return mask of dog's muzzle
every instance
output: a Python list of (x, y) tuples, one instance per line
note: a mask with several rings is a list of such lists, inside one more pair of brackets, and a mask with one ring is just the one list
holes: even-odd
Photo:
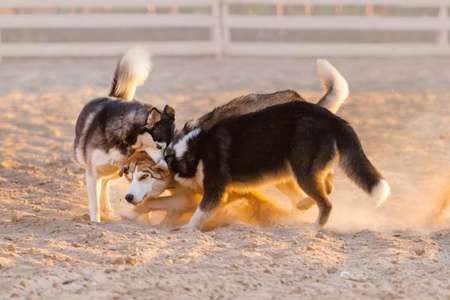
[(173, 149), (169, 148), (168, 147), (165, 151), (164, 155), (164, 159), (168, 166), (171, 170), (172, 171), (177, 172), (177, 168), (174, 168), (173, 161), (174, 163), (175, 157), (175, 152)]
[(164, 159), (167, 161), (168, 158), (172, 158), (172, 160), (175, 156), (175, 152), (174, 149), (169, 148), (165, 148), (167, 149), (164, 152)]

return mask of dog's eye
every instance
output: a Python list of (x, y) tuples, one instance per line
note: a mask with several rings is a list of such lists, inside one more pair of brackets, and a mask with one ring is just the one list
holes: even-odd
[(150, 175), (147, 174), (145, 174), (141, 176), (139, 180), (140, 180), (140, 181), (145, 179)]
[(163, 148), (162, 145), (158, 144), (157, 143), (156, 148), (160, 150), (161, 149)]

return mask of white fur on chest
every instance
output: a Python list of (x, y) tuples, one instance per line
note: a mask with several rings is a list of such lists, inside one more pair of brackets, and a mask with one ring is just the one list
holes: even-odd
[(200, 159), (195, 175), (192, 177), (183, 177), (178, 174), (175, 175), (175, 180), (181, 184), (181, 185), (192, 189), (196, 191), (203, 191), (204, 169), (203, 163)]
[[(178, 174), (175, 175), (174, 179), (182, 185), (196, 191), (203, 191), (204, 168), (202, 160), (200, 160), (197, 166), (196, 174), (192, 177), (183, 177)], [(188, 151), (188, 142), (193, 138), (199, 134), (201, 130), (199, 129), (195, 129), (179, 140), (173, 147), (174, 153), (175, 151), (175, 156), (179, 159), (183, 159), (184, 154)]]
[(99, 149), (96, 149), (92, 151), (91, 159), (91, 163), (93, 167), (96, 167), (108, 165), (120, 168), (124, 163), (127, 157), (123, 154), (117, 149), (111, 149), (107, 152), (104, 151)]

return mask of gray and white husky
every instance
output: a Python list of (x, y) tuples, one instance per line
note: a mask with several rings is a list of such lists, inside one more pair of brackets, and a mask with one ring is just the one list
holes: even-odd
[(175, 126), (174, 121), (175, 110), (167, 104), (162, 112), (154, 106), (149, 104), (143, 104), (133, 100), (137, 86), (143, 84), (146, 80), (151, 67), (151, 61), (149, 53), (142, 48), (134, 47), (125, 53), (118, 63), (113, 80), (109, 97), (97, 98), (86, 104), (78, 117), (75, 129), (74, 156), (77, 162), (86, 168), (86, 182), (88, 193), (90, 212), (90, 220), (94, 222), (100, 222), (101, 216), (106, 217), (112, 213), (108, 193), (110, 180), (119, 178), (118, 173), (129, 155), (135, 151), (145, 151), (155, 162), (159, 162), (160, 168), (164, 168), (163, 151), (173, 138)]
[(358, 137), (352, 127), (345, 121), (324, 108), (308, 102), (294, 101), (293, 102), (271, 106), (262, 110), (248, 114), (232, 116), (221, 120), (210, 128), (199, 128), (177, 137), (168, 147), (174, 151), (174, 156), (170, 164), (171, 169), (175, 172), (175, 180), (184, 186), (203, 194), (203, 198), (188, 224), (184, 228), (201, 228), (227, 196), (228, 191), (240, 190), (245, 191), (262, 185), (283, 182), (294, 178), (299, 187), (316, 203), (319, 209), (319, 215), (314, 225), (315, 230), (323, 228), (329, 218), (332, 206), (328, 196), (332, 185), (329, 170), (337, 160), (347, 176), (372, 197), (377, 207), (383, 203), (389, 194), (389, 186), (365, 155)]
[[(127, 192), (127, 197), (133, 198), (134, 209), (127, 214), (127, 218), (137, 218), (140, 214), (154, 210), (167, 210), (170, 220), (176, 220), (176, 214), (182, 215), (188, 212), (193, 213), (198, 206), (199, 200), (198, 193), (202, 194), (201, 190), (195, 189), (195, 185), (184, 187), (179, 184), (175, 184), (176, 188), (171, 190), (175, 195), (155, 200), (155, 192), (160, 186), (151, 174), (140, 180), (141, 176), (147, 173), (144, 161), (145, 157), (132, 155), (125, 167), (124, 173), (133, 184)], [(240, 115), (257, 111), (274, 105), (291, 102), (305, 101), (297, 92), (288, 90), (269, 94), (250, 94), (232, 100), (228, 103), (215, 109), (196, 120), (186, 123), (184, 127), (177, 135), (172, 143), (172, 146), (178, 143), (180, 139), (197, 129), (204, 129), (212, 127), (221, 120), (231, 116)], [(316, 104), (336, 113), (349, 94), (347, 80), (327, 61), (320, 58), (317, 62), (318, 73), (326, 94)], [(293, 177), (291, 179), (272, 183), (278, 190), (290, 199), (294, 207), (305, 210), (315, 204), (311, 199), (303, 199), (308, 196), (299, 188)], [(170, 160), (175, 155), (173, 147), (168, 147), (166, 151), (166, 159)], [(261, 187), (253, 188), (248, 191), (257, 198), (261, 193)], [(238, 197), (240, 191), (234, 191), (233, 195)], [(332, 185), (328, 185), (328, 193), (331, 193)], [(328, 176), (331, 180), (331, 169)]]

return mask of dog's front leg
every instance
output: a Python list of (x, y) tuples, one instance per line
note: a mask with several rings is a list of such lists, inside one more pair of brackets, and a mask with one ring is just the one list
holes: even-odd
[(196, 229), (200, 230), (213, 213), (212, 211), (206, 211), (204, 210), (199, 206), (194, 213), (194, 214), (186, 225), (181, 226), (182, 229)]
[(176, 206), (181, 206), (184, 201), (182, 194), (177, 194), (171, 196), (161, 197), (154, 199), (147, 199), (142, 202), (134, 207), (131, 211), (128, 212), (123, 216), (127, 219), (137, 219), (140, 215), (154, 211), (167, 211), (182, 208)]
[(275, 186), (279, 191), (290, 199), (293, 208), (294, 207), (295, 208), (300, 200), (304, 199), (308, 197), (298, 186), (294, 180), (295, 179), (293, 179), (286, 182), (282, 182), (275, 184)]
[(192, 215), (198, 207), (201, 199), (201, 195), (196, 194), (192, 189), (184, 187), (177, 187), (177, 194), (167, 197), (165, 201), (166, 209), (166, 214), (165, 218), (161, 221), (161, 225), (174, 226), (178, 226), (181, 224), (186, 224), (186, 219), (182, 216), (188, 215), (192, 216)]
[(186, 213), (193, 212), (198, 206), (199, 202), (194, 191), (188, 188), (180, 186), (177, 186), (175, 190), (175, 194), (168, 196), (161, 197), (154, 199), (146, 199), (140, 204), (136, 206), (124, 216), (127, 219), (137, 219), (141, 215), (153, 211), (157, 211), (159, 210), (167, 212), (166, 217), (162, 222), (163, 224), (168, 220), (173, 220), (182, 215)]
[(203, 226), (210, 218), (214, 214), (222, 199), (225, 193), (225, 189), (226, 185), (225, 182), (219, 182), (207, 183), (211, 180), (206, 180), (204, 184), (204, 195), (199, 207), (195, 210), (194, 214), (186, 225), (185, 225), (180, 228), (187, 229), (196, 229), (200, 230)]
[(93, 222), (100, 222), (100, 214), (99, 203), (98, 186), (100, 182), (96, 173), (91, 171), (92, 170), (86, 170), (86, 183), (88, 194), (90, 213), (90, 220)]
[(101, 181), (100, 194), (100, 206), (101, 216), (106, 217), (108, 217), (112, 215), (112, 209), (110, 204), (109, 195), (109, 184), (111, 179), (109, 178), (103, 178), (99, 181)]

